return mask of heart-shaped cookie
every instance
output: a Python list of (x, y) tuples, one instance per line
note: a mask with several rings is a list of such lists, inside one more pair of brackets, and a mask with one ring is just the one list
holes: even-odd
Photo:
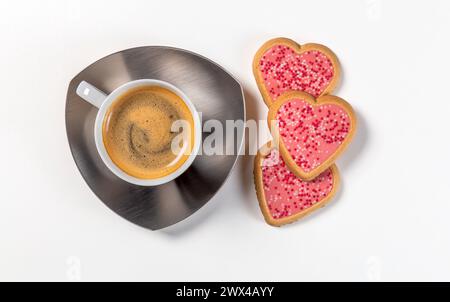
[(301, 91), (306, 92), (316, 97), (330, 93), (336, 86), (338, 82), (340, 74), (340, 66), (337, 57), (331, 50), (324, 46), (319, 44), (310, 44), (300, 45), (290, 39), (284, 38), (277, 38), (268, 41), (258, 50), (254, 58), (253, 65), (253, 72), (260, 91), (266, 104), (268, 106), (276, 100), (285, 92), (290, 91)]
[(289, 169), (299, 177), (305, 180), (313, 180), (333, 164), (336, 159), (345, 149), (354, 135), (356, 128), (356, 118), (352, 107), (345, 101), (335, 96), (328, 95), (322, 96), (317, 99), (304, 92), (287, 92), (269, 107), (268, 122), (273, 136), (279, 144), (280, 153)]
[(333, 165), (316, 178), (310, 181), (305, 181), (297, 177), (289, 170), (280, 155), (277, 149), (266, 145), (260, 150), (255, 158), (254, 169), (254, 178), (257, 195), (261, 210), (267, 223), (274, 226), (280, 226), (294, 221), (326, 205), (336, 193), (339, 185), (339, 174), (336, 166)]

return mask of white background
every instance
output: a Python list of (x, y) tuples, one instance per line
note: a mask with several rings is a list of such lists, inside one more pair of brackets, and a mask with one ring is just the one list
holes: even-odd
[[(348, 280), (367, 281), (450, 280), (450, 158), (450, 100), (447, 92), (450, 85), (450, 1), (409, 1), (358, 0), (336, 1), (131, 1), (41, 1), (0, 1), (0, 143), (0, 280), (149, 280), (207, 281), (232, 280)], [(205, 207), (185, 221), (162, 231), (152, 232), (129, 223), (106, 208), (88, 188), (73, 162), (66, 139), (64, 117), (65, 95), (70, 79), (92, 62), (115, 51), (142, 45), (168, 45), (188, 49), (211, 58), (234, 74), (247, 91), (247, 104), (250, 118), (266, 118), (266, 111), (252, 76), (251, 63), (254, 53), (263, 42), (276, 36), (286, 36), (301, 43), (312, 42), (323, 43), (335, 51), (343, 66), (343, 78), (337, 94), (352, 103), (358, 115), (360, 128), (349, 150), (338, 162), (344, 185), (332, 204), (306, 219), (282, 228), (274, 228), (265, 224), (258, 207), (252, 182), (252, 157), (242, 157), (227, 183)]]

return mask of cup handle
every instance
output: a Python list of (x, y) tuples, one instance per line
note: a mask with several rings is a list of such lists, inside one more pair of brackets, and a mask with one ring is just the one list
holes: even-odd
[(98, 89), (94, 86), (85, 81), (82, 81), (78, 86), (76, 90), (77, 95), (94, 106), (98, 108), (100, 108), (103, 103), (107, 97), (105, 93)]

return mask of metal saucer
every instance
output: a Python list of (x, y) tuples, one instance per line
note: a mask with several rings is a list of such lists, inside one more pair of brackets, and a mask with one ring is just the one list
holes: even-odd
[[(202, 116), (202, 122), (212, 119), (220, 120), (225, 128), (225, 120), (245, 120), (245, 105), (242, 87), (230, 74), (209, 59), (185, 50), (159, 46), (151, 46), (124, 50), (100, 59), (85, 69), (72, 79), (69, 85), (66, 102), (66, 130), (71, 151), (76, 164), (87, 184), (103, 203), (119, 215), (136, 224), (152, 230), (160, 229), (176, 223), (191, 215), (208, 202), (222, 186), (238, 158), (238, 152), (231, 155), (198, 155), (189, 169), (176, 179), (166, 184), (155, 187), (143, 187), (130, 184), (120, 179), (107, 169), (96, 150), (93, 132), (93, 127), (97, 109), (77, 96), (75, 92), (77, 86), (84, 79), (108, 94), (123, 83), (133, 80), (146, 78), (163, 80), (173, 84), (189, 96)], [(244, 128), (237, 130), (237, 134), (231, 137), (225, 136), (224, 144), (234, 144), (236, 151), (241, 149)], [(203, 140), (211, 133), (203, 133)]]

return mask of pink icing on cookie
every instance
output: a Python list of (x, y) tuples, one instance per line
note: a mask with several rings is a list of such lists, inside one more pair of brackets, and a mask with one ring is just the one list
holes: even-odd
[(297, 177), (287, 169), (286, 165), (276, 149), (272, 149), (270, 153), (262, 162), (262, 179), (265, 198), (270, 214), (274, 219), (278, 219), (291, 216), (301, 212), (309, 208), (322, 200), (328, 196), (332, 190), (334, 185), (333, 174), (331, 168), (328, 169), (312, 181), (304, 181)]
[(302, 53), (298, 53), (293, 49), (287, 46), (281, 45), (276, 45), (269, 49), (261, 58), (259, 64), (259, 69), (262, 75), (265, 87), (274, 101), (279, 96), (284, 92), (291, 90), (306, 92), (316, 97), (322, 94), (333, 78), (334, 72), (332, 61), (323, 53), (317, 50), (310, 50)]
[(347, 112), (339, 106), (335, 104), (326, 104), (314, 106), (303, 100), (299, 99), (292, 99), (281, 106), (278, 110), (276, 116), (278, 123), (280, 136), (286, 148), (298, 166), (307, 173), (319, 166), (329, 158), (340, 146), (350, 131), (350, 118)]

